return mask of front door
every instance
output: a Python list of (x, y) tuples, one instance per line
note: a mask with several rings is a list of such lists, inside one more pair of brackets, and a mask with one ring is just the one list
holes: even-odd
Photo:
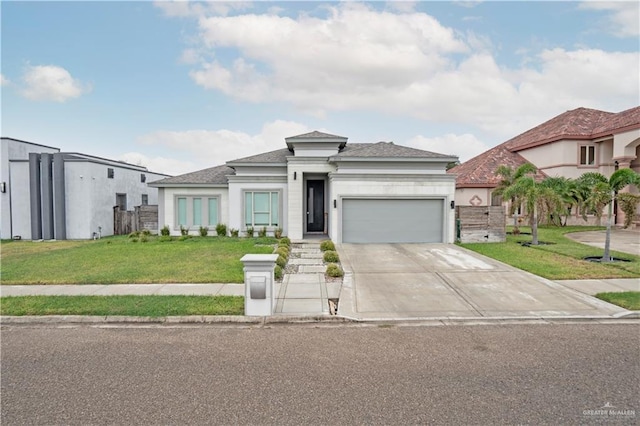
[(307, 232), (324, 232), (324, 180), (308, 180), (307, 183)]

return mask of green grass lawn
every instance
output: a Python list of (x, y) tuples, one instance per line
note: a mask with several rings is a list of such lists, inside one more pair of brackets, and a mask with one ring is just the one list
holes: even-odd
[(0, 299), (0, 312), (4, 315), (16, 316), (31, 315), (84, 315), (107, 316), (147, 316), (151, 317), (197, 315), (244, 315), (244, 298), (236, 296), (153, 296), (28, 296), (4, 297)]
[(596, 297), (607, 302), (617, 305), (629, 310), (640, 310), (640, 292), (632, 291), (627, 292), (616, 292), (600, 293), (596, 294)]
[[(525, 247), (518, 243), (532, 240), (530, 235), (507, 235), (507, 243), (485, 243), (461, 244), (461, 246), (521, 269), (522, 269), (551, 280), (578, 279), (631, 278), (640, 277), (640, 257), (629, 254), (617, 252), (612, 252), (613, 256), (631, 260), (631, 262), (617, 262), (605, 264), (589, 262), (581, 259), (588, 256), (602, 256), (603, 249), (582, 244), (568, 238), (564, 235), (571, 232), (587, 231), (605, 229), (601, 227), (539, 227), (539, 241), (552, 244), (545, 245)], [(521, 227), (521, 232), (530, 232), (529, 228)]]
[(166, 242), (158, 237), (149, 237), (147, 242), (137, 242), (125, 236), (119, 236), (87, 241), (53, 241), (49, 242), (15, 241), (2, 241), (0, 258), (1, 262), (1, 284), (102, 284), (125, 283), (243, 283), (243, 266), (239, 259), (246, 253), (271, 254), (276, 240), (271, 238), (194, 237), (187, 239), (174, 238)]

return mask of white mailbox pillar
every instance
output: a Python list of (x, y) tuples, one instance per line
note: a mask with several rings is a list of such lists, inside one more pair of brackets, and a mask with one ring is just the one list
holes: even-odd
[(278, 257), (278, 254), (248, 254), (240, 258), (244, 265), (245, 303), (245, 315), (250, 316), (269, 316), (273, 314), (275, 302), (273, 287), (274, 287), (274, 271), (275, 263)]

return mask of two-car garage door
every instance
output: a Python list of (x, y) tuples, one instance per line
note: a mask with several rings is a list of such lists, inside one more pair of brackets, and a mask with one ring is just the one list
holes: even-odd
[(443, 225), (444, 199), (372, 199), (348, 198), (342, 200), (342, 242), (347, 243), (430, 243), (443, 241)]

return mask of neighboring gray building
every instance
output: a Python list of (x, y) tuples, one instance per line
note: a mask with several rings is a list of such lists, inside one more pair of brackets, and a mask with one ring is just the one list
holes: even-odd
[(114, 223), (114, 206), (119, 206), (124, 210), (132, 210), (134, 206), (146, 204), (157, 204), (157, 189), (148, 186), (147, 182), (168, 177), (167, 175), (150, 172), (144, 167), (84, 154), (62, 152), (57, 148), (5, 137), (1, 139), (0, 176), (0, 235), (3, 240), (19, 236), (23, 239), (90, 239), (96, 233), (106, 236), (113, 234)]

